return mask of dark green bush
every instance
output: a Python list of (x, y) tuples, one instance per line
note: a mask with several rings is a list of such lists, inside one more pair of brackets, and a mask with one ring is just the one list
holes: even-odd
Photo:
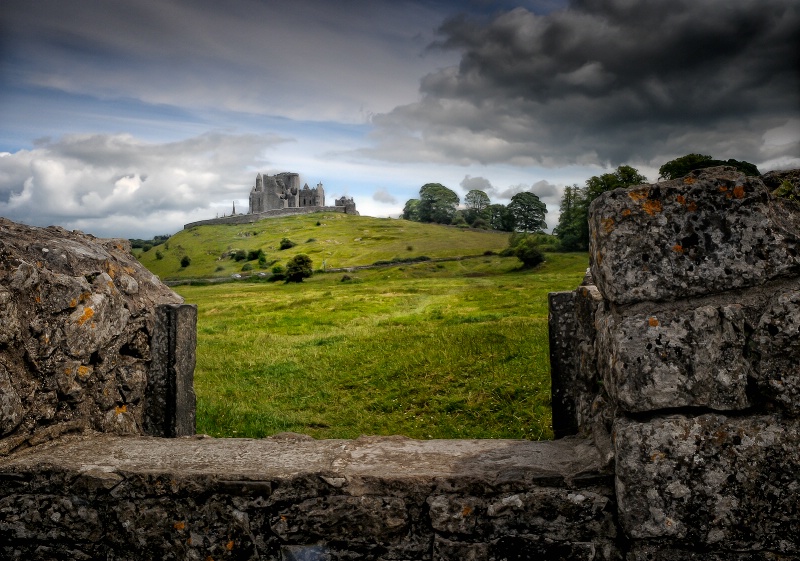
[(181, 267), (185, 268), (189, 266), (191, 263), (191, 258), (187, 255), (185, 255), (181, 260), (180, 265), (181, 263)]
[(311, 277), (313, 274), (312, 260), (305, 254), (298, 254), (291, 258), (287, 264), (286, 271), (286, 283), (293, 282), (299, 283), (303, 281), (303, 279)]
[(285, 237), (281, 239), (279, 249), (281, 250), (285, 250), (293, 247), (297, 244)]

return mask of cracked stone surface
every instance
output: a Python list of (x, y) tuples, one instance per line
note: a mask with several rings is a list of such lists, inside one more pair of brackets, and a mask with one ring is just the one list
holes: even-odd
[(611, 191), (600, 196), (591, 205), (590, 230), (592, 238), (591, 268), (595, 283), (605, 298), (616, 305), (645, 301), (657, 301), (708, 294), (743, 287), (755, 286), (783, 276), (796, 276), (800, 269), (800, 208), (795, 202), (775, 197), (758, 177), (747, 177), (728, 166), (698, 170), (681, 179)]

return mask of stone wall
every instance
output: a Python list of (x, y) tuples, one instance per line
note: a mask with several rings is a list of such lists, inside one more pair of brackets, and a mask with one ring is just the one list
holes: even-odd
[(260, 440), (188, 437), (193, 430), (194, 313), (132, 260), (123, 245), (51, 228), (38, 232), (3, 221), (0, 225), (2, 327), (0, 331), (0, 557), (7, 559), (355, 560), (506, 561), (516, 560), (643, 561), (800, 561), (800, 270), (797, 251), (800, 210), (793, 201), (774, 199), (761, 181), (724, 169), (707, 169), (680, 180), (607, 193), (592, 204), (592, 271), (576, 291), (550, 295), (551, 354), (555, 441), (417, 441), (396, 436), (320, 441), (292, 433)]
[(553, 415), (556, 434), (578, 433), (592, 437), (601, 449), (613, 440), (620, 528), (629, 541), (629, 560), (726, 559), (796, 559), (800, 553), (800, 307), (800, 208), (792, 201), (773, 197), (760, 178), (745, 177), (730, 168), (713, 168), (693, 173), (683, 179), (611, 192), (594, 202), (591, 211), (591, 280), (575, 292), (551, 295), (551, 351), (554, 355), (554, 410), (563, 407), (563, 416)]
[(184, 225), (184, 229), (190, 229), (197, 226), (206, 225), (233, 224), (247, 224), (266, 219), (290, 215), (307, 214), (318, 212), (334, 212), (358, 215), (354, 205), (350, 206), (300, 207), (286, 208), (255, 213), (241, 214), (218, 218), (203, 220), (190, 223)]

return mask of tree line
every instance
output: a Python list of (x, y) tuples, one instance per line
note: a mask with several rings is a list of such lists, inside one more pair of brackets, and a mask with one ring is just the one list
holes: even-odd
[[(514, 195), (508, 205), (493, 204), (487, 194), (480, 190), (471, 190), (464, 196), (464, 208), (459, 209), (460, 199), (454, 191), (439, 183), (427, 183), (420, 188), (419, 198), (407, 200), (401, 218), (412, 221), (453, 225), (512, 232), (541, 233), (546, 229), (546, 205), (533, 192), (521, 192)], [(553, 231), (561, 251), (587, 251), (589, 246), (588, 216), (590, 203), (606, 191), (645, 183), (649, 180), (635, 168), (628, 165), (620, 165), (616, 170), (587, 179), (584, 186), (572, 185), (565, 188), (560, 204), (559, 222)], [(731, 166), (748, 175), (761, 175), (756, 166), (748, 162), (731, 159), (718, 160), (706, 155), (692, 153), (667, 162), (659, 168), (659, 179), (669, 180), (681, 178), (693, 170), (722, 165)]]
[(464, 208), (459, 210), (460, 199), (454, 191), (439, 183), (428, 183), (421, 187), (418, 199), (409, 199), (404, 206), (402, 218), (412, 221), (453, 225), (512, 232), (516, 231), (532, 233), (543, 232), (547, 225), (545, 219), (547, 208), (537, 195), (531, 192), (521, 192), (514, 195), (508, 205), (492, 204), (488, 195), (482, 190), (469, 190), (464, 199)]

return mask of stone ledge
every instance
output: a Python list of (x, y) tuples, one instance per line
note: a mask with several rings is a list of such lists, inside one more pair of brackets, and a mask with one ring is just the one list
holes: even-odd
[(354, 440), (315, 440), (297, 434), (260, 440), (187, 437), (172, 439), (102, 435), (69, 436), (13, 455), (0, 461), (0, 557), (12, 559), (174, 558), (179, 559), (356, 559), (455, 560), (457, 551), (499, 551), (515, 540), (547, 555), (568, 551), (603, 551), (585, 559), (615, 559), (616, 507), (613, 495), (613, 477), (588, 441), (568, 438), (553, 442), (493, 440), (448, 440), (420, 441), (399, 437), (364, 437)]

